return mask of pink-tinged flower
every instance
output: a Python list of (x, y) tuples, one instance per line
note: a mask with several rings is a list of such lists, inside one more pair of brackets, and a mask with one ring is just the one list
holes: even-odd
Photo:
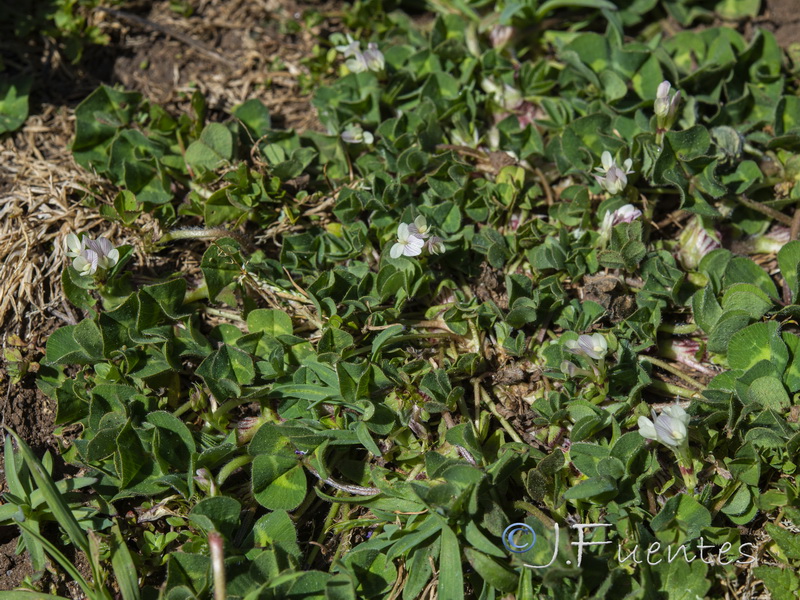
[(495, 25), (490, 32), (489, 37), (492, 47), (501, 49), (506, 46), (513, 36), (515, 31), (512, 26)]
[(104, 238), (93, 240), (84, 234), (81, 239), (75, 234), (68, 234), (66, 241), (67, 249), (67, 256), (73, 258), (72, 266), (82, 275), (94, 275), (98, 269), (109, 269), (116, 265), (120, 256), (119, 252), (108, 239)]
[(112, 268), (119, 261), (119, 252), (108, 239), (101, 237), (96, 240), (86, 239), (87, 248), (94, 251), (98, 257), (98, 265), (100, 268), (107, 269)]
[(76, 257), (87, 247), (86, 243), (89, 238), (84, 235), (83, 239), (79, 238), (75, 233), (71, 233), (67, 235), (66, 242), (67, 250), (66, 255), (72, 258)]
[(414, 222), (408, 225), (409, 232), (413, 235), (425, 239), (430, 235), (430, 229), (424, 216), (421, 215), (415, 218)]
[(429, 253), (433, 254), (437, 254), (444, 253), (445, 249), (442, 238), (433, 235), (425, 241), (425, 248)]
[(601, 234), (605, 236), (609, 235), (613, 226), (623, 223), (629, 223), (643, 215), (641, 211), (631, 204), (627, 204), (612, 212), (613, 211), (606, 212), (604, 219), (601, 225)]

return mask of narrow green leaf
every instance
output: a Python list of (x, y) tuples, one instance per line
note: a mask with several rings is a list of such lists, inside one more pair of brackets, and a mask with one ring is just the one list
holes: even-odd
[(462, 566), (461, 549), (456, 534), (446, 525), (442, 528), (441, 547), (439, 555), (439, 575), (438, 596), (439, 600), (463, 600), (464, 586)]
[(88, 555), (89, 549), (88, 539), (75, 518), (39, 459), (35, 455), (29, 446), (14, 432), (6, 428), (15, 440), (26, 464), (38, 487), (44, 496), (45, 501), (58, 522), (63, 527), (70, 539), (77, 547)]
[(112, 530), (112, 538), (110, 547), (112, 567), (123, 598), (125, 600), (140, 600), (140, 588), (137, 576), (138, 571), (125, 541), (121, 533), (118, 522), (115, 520)]

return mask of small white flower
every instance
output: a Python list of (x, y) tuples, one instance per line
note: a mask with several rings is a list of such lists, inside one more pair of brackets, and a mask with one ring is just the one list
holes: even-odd
[(345, 127), (345, 131), (341, 135), (343, 140), (348, 143), (361, 143), (372, 144), (374, 138), (371, 133), (362, 129), (360, 125), (356, 124), (350, 124)]
[(565, 344), (568, 351), (574, 354), (583, 355), (596, 360), (604, 358), (608, 349), (608, 344), (604, 337), (598, 333), (591, 335), (580, 335), (578, 340), (568, 340)]
[(108, 239), (104, 238), (93, 240), (85, 235), (79, 240), (78, 236), (70, 233), (67, 237), (68, 256), (73, 258), (73, 267), (82, 275), (94, 275), (98, 269), (109, 269), (116, 265), (120, 256), (119, 252)]
[(504, 48), (511, 39), (515, 31), (513, 27), (509, 26), (495, 25), (490, 32), (489, 38), (493, 48)]
[(356, 73), (365, 72), (369, 70), (369, 65), (363, 53), (356, 51), (354, 55), (345, 62), (345, 64), (350, 72)]
[(613, 211), (606, 212), (601, 227), (601, 234), (605, 236), (609, 235), (613, 226), (622, 223), (629, 223), (641, 216), (642, 212), (631, 204), (627, 204), (612, 212)]
[(614, 224), (625, 223), (629, 223), (642, 215), (642, 212), (631, 204), (627, 204), (614, 211)]
[(670, 90), (671, 86), (668, 81), (663, 81), (659, 86), (657, 92), (657, 96), (654, 102), (654, 112), (657, 118), (658, 126), (661, 129), (666, 130), (670, 128), (674, 122), (677, 116), (677, 111), (681, 96), (680, 91), (675, 92), (670, 98)]
[(359, 42), (355, 41), (350, 34), (346, 34), (346, 39), (348, 43), (345, 45), (336, 46), (335, 49), (339, 52), (343, 53), (346, 59), (353, 56), (360, 51), (360, 46)]
[(424, 216), (420, 215), (421, 216), (416, 217), (413, 223), (408, 225), (409, 232), (413, 235), (422, 238), (427, 238), (430, 234), (430, 229)]
[(624, 169), (617, 166), (609, 151), (604, 151), (601, 157), (602, 166), (595, 169), (604, 175), (602, 176), (594, 175), (599, 184), (609, 193), (613, 195), (619, 194), (627, 185), (627, 174), (633, 173), (632, 166), (632, 160), (629, 158), (624, 161), (623, 165)]
[(73, 267), (78, 271), (81, 276), (88, 275), (92, 275), (97, 271), (99, 264), (99, 257), (97, 253), (90, 249), (85, 249), (81, 254), (74, 258), (73, 263)]
[(376, 43), (369, 43), (368, 48), (363, 54), (363, 58), (370, 70), (377, 72), (383, 71), (385, 67), (385, 60), (383, 55)]
[(398, 258), (401, 256), (417, 256), (421, 254), (424, 243), (423, 239), (411, 234), (409, 230), (409, 224), (402, 223), (398, 226), (397, 241), (392, 247), (389, 254), (393, 258)]
[(638, 417), (639, 432), (644, 438), (656, 440), (671, 447), (677, 447), (685, 444), (688, 438), (688, 425), (690, 417), (678, 404), (664, 408), (661, 414), (656, 416), (654, 409), (652, 412), (653, 420), (646, 417)]
[(112, 268), (119, 261), (119, 252), (108, 239), (102, 237), (95, 240), (86, 240), (87, 248), (95, 252), (98, 257), (98, 265), (100, 268), (107, 269)]
[(86, 240), (88, 239), (85, 235), (82, 241), (74, 232), (67, 235), (66, 241), (67, 249), (66, 255), (69, 257), (77, 257), (86, 247)]

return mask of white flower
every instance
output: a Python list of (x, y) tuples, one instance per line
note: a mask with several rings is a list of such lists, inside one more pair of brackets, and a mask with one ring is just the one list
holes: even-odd
[(413, 235), (422, 238), (427, 238), (430, 234), (430, 229), (424, 216), (420, 215), (421, 216), (416, 217), (413, 223), (408, 225), (409, 232)]
[(642, 215), (642, 212), (631, 204), (627, 204), (614, 211), (614, 224), (625, 223), (629, 223)]
[(624, 161), (623, 165), (624, 169), (617, 166), (609, 151), (604, 151), (601, 157), (602, 166), (595, 169), (604, 174), (604, 176), (594, 175), (599, 184), (609, 193), (613, 195), (619, 194), (627, 186), (627, 174), (633, 173), (632, 168), (632, 160), (629, 158)]
[(605, 214), (604, 219), (601, 225), (601, 234), (605, 236), (609, 235), (612, 228), (614, 226), (621, 223), (629, 223), (641, 216), (642, 212), (631, 204), (627, 204), (612, 212), (610, 211)]
[(583, 355), (596, 360), (604, 358), (608, 349), (608, 344), (604, 337), (598, 333), (591, 335), (580, 335), (578, 340), (568, 340), (565, 344), (568, 351), (574, 354)]
[(78, 271), (80, 275), (92, 275), (96, 272), (99, 265), (99, 256), (95, 251), (88, 249), (84, 249), (81, 254), (74, 258), (73, 263), (73, 267)]
[(344, 63), (351, 72), (356, 73), (365, 72), (369, 70), (369, 65), (364, 55), (360, 51), (355, 51), (357, 52)]
[(398, 258), (401, 256), (417, 256), (421, 254), (424, 243), (423, 239), (411, 234), (409, 230), (409, 224), (401, 223), (398, 227), (397, 237), (398, 241), (391, 247), (390, 256), (393, 258)]
[(343, 140), (348, 143), (361, 143), (372, 144), (374, 138), (371, 133), (362, 129), (360, 125), (356, 124), (350, 124), (345, 127), (345, 131), (341, 135)]
[(364, 72), (370, 70), (378, 72), (383, 71), (385, 67), (385, 60), (383, 55), (376, 43), (369, 43), (366, 50), (363, 53), (360, 48), (360, 43), (347, 34), (347, 44), (335, 47), (336, 50), (344, 54), (346, 60), (345, 64), (350, 71), (355, 73)]
[(107, 269), (112, 268), (119, 261), (119, 251), (115, 248), (113, 246), (109, 240), (101, 237), (96, 240), (87, 239), (86, 243), (88, 249), (94, 251), (98, 257), (98, 265), (100, 268)]
[(336, 46), (335, 49), (339, 52), (343, 53), (346, 58), (356, 55), (360, 50), (360, 46), (359, 42), (355, 41), (350, 34), (346, 34), (346, 39), (348, 43), (345, 45)]
[(385, 67), (385, 60), (383, 55), (376, 43), (369, 43), (368, 48), (362, 55), (365, 62), (370, 70), (377, 72), (383, 71)]
[(661, 414), (656, 416), (654, 409), (652, 412), (653, 420), (643, 416), (638, 419), (639, 432), (644, 438), (655, 440), (672, 447), (677, 447), (685, 444), (688, 438), (688, 425), (690, 417), (679, 405), (675, 404), (664, 408)]
[(654, 102), (654, 110), (661, 128), (668, 129), (674, 121), (677, 114), (677, 110), (680, 99), (680, 91), (675, 92), (670, 98), (670, 90), (671, 86), (668, 81), (663, 81), (658, 87), (656, 100)]
[(77, 257), (86, 247), (86, 240), (88, 239), (85, 235), (82, 241), (74, 232), (67, 235), (66, 241), (67, 249), (66, 255), (69, 257)]
[(502, 87), (496, 83), (492, 78), (485, 78), (481, 81), (481, 85), (484, 91), (492, 95), (494, 102), (506, 110), (513, 110), (519, 107), (523, 102), (523, 97), (519, 90), (508, 84), (503, 83)]
[(514, 28), (510, 26), (495, 25), (490, 32), (489, 38), (493, 48), (501, 48), (505, 47), (512, 37), (515, 32)]
[(77, 235), (69, 234), (66, 241), (68, 249), (67, 256), (74, 258), (73, 267), (82, 275), (94, 275), (98, 269), (109, 269), (116, 265), (120, 258), (119, 250), (113, 247), (112, 243), (106, 238), (101, 238), (94, 240), (85, 235), (79, 240)]

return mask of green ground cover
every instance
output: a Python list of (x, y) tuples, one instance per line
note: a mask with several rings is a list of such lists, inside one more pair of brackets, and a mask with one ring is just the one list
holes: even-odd
[[(62, 278), (65, 296), (86, 318), (53, 332), (36, 382), (58, 404), (57, 426), (82, 425), (63, 459), (86, 469), (82, 477), (52, 482), (52, 456), (40, 461), (22, 442), (4, 445), (8, 485), (0, 520), (16, 524), (37, 571), (50, 559), (70, 569), (58, 547), (69, 544), (90, 556), (91, 575), (70, 572), (89, 598), (158, 598), (339, 599), (718, 598), (760, 579), (775, 599), (796, 598), (800, 583), (798, 480), (800, 361), (800, 220), (792, 213), (800, 200), (800, 68), (764, 29), (745, 37), (726, 22), (758, 14), (758, 0), (508, 1), (436, 0), (422, 17), (375, 1), (356, 3), (344, 19), (350, 38), (336, 32), (309, 58), (319, 118), (327, 132), (274, 129), (267, 107), (252, 99), (212, 122), (204, 97), (196, 92), (186, 114), (171, 114), (138, 93), (101, 86), (77, 107), (73, 153), (77, 163), (106, 177), (119, 193), (98, 211), (138, 235), (147, 254), (178, 245), (202, 245), (201, 277), (190, 278), (180, 266), (145, 285), (138, 280), (135, 248), (72, 236)], [(60, 523), (62, 539), (46, 539), (39, 529), (48, 518)], [(666, 15), (683, 29), (669, 36), (652, 24)], [(143, 213), (167, 232), (158, 238), (141, 227)], [(0, 110), (20, 113), (17, 90)]]

